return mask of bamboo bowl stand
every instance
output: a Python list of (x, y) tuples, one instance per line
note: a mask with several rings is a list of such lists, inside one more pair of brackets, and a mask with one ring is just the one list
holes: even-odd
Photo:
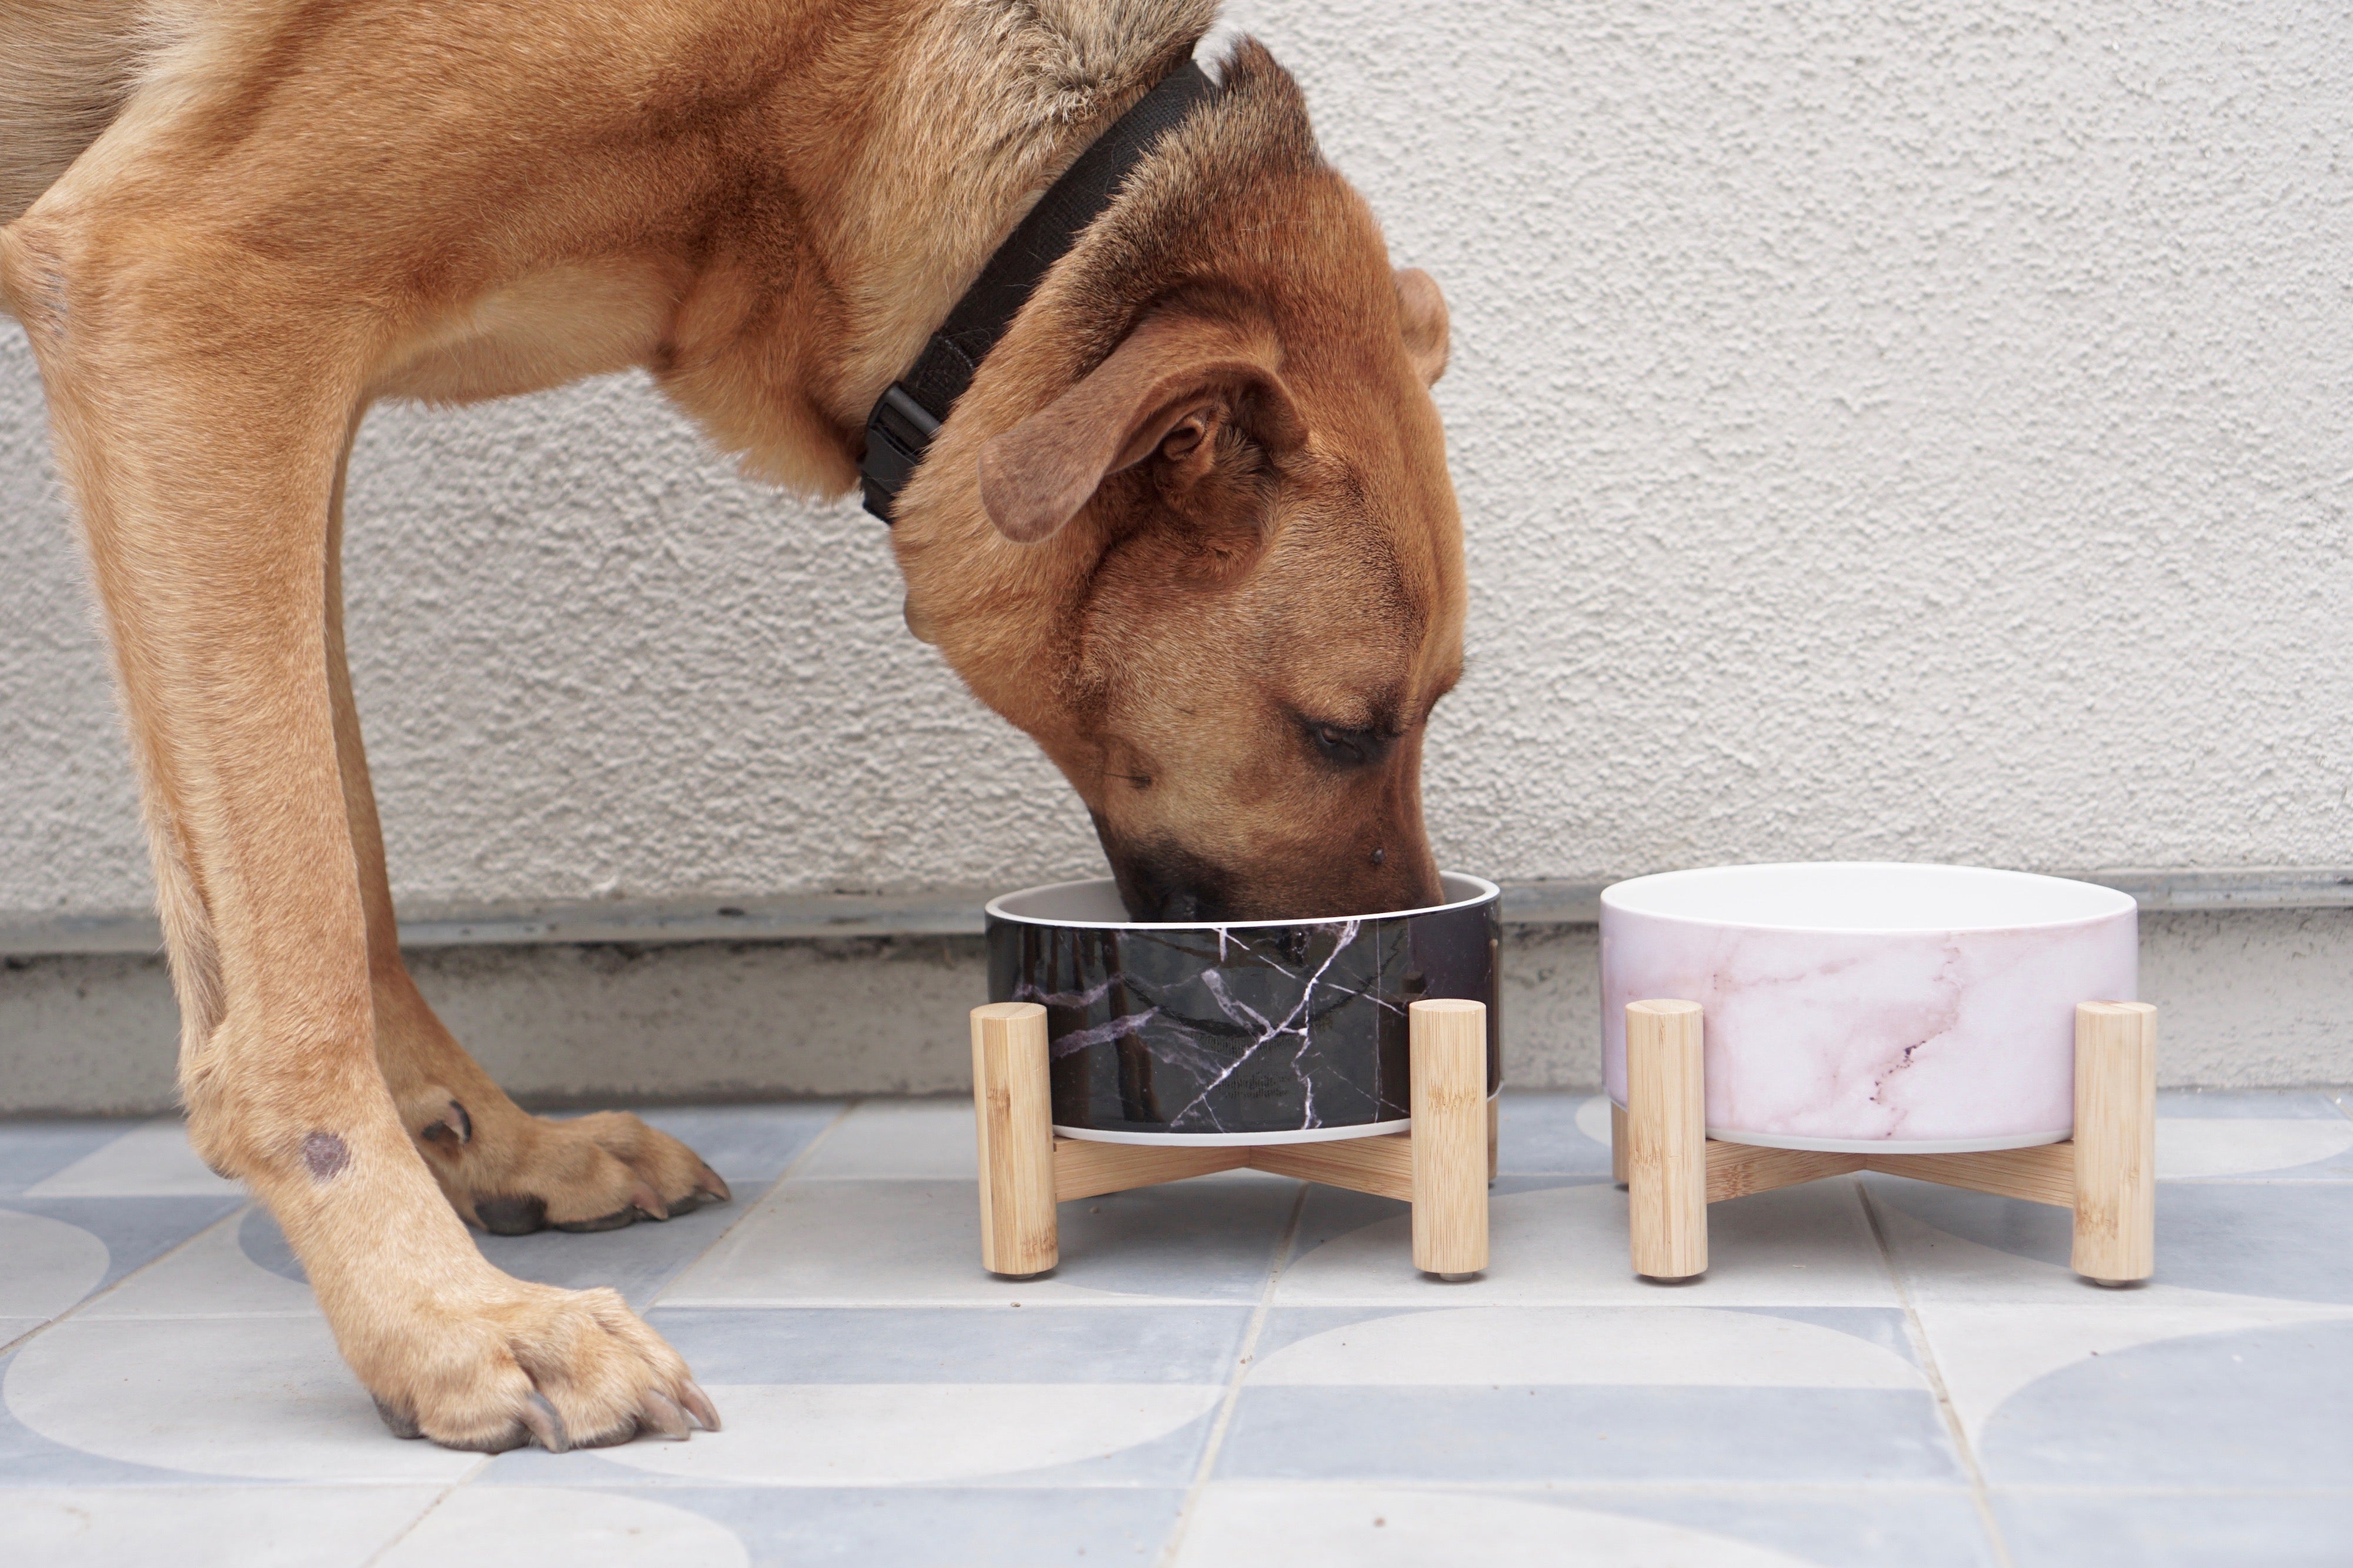
[(2073, 1215), (2072, 1268), (2096, 1284), (2117, 1288), (2147, 1279), (2154, 1269), (2156, 1008), (2144, 1003), (2084, 1002), (2075, 1013), (2073, 1133), (2066, 1142), (2010, 1150), (1958, 1153), (1872, 1154), (1792, 1150), (1715, 1141), (1705, 1133), (1702, 1006), (1694, 1002), (1653, 1000), (1626, 1005), (1628, 1108), (1612, 1107), (1612, 1175), (1629, 1190), (1632, 1262), (1636, 1274), (1662, 1282), (1694, 1279), (1708, 1268), (1707, 1205), (1772, 1189), (1859, 1171), (1881, 1172), (2070, 1209)]
[(1494, 1171), (1495, 1115), (1487, 1092), (1486, 1008), (1477, 1001), (1430, 998), (1409, 1008), (1410, 1131), (1305, 1143), (1188, 1148), (1178, 1143), (1129, 1144), (1058, 1137), (1052, 1128), (1046, 1008), (1035, 1003), (991, 1004), (971, 1013), (983, 1267), (994, 1274), (1018, 1280), (1050, 1271), (1060, 1260), (1057, 1204), (1237, 1168), (1252, 1168), (1410, 1203), (1414, 1267), (1449, 1281), (1472, 1278), (1488, 1263), (1488, 1184)]

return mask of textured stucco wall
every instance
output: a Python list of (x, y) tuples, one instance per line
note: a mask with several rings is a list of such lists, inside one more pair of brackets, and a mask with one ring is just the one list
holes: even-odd
[[(1430, 818), (1447, 862), (1504, 877), (1588, 877), (1716, 859), (1856, 854), (2048, 866), (2353, 864), (2353, 12), (2335, 4), (1609, 5), (1542, 0), (1244, 4), (1232, 7), (1305, 81), (1328, 153), (1372, 197), (1400, 258), (1436, 271), (1455, 307), (1455, 363), (1442, 388), (1475, 581), (1470, 679), (1439, 715), (1429, 761)], [(1095, 865), (1082, 814), (1050, 770), (903, 632), (882, 531), (843, 505), (807, 505), (732, 479), (634, 377), (460, 414), (379, 411), (354, 461), (349, 572), (356, 675), (401, 893), (426, 901), (1005, 883)], [(132, 802), (70, 535), (40, 452), (37, 392), (20, 335), (0, 327), (0, 911), (130, 908), (147, 896)]]

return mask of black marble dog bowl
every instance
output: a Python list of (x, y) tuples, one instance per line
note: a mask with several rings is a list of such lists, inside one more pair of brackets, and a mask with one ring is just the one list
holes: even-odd
[(1050, 885), (1006, 895), (986, 906), (991, 1001), (1037, 1001), (1047, 1008), (1053, 1121), (1060, 1135), (1098, 1142), (1276, 1144), (1402, 1131), (1409, 1125), (1409, 1005), (1423, 998), (1474, 999), (1487, 1005), (1489, 1093), (1501, 1086), (1497, 887), (1479, 878), (1447, 874), (1442, 906), (1347, 920), (1208, 923), (1131, 923), (1110, 879)]

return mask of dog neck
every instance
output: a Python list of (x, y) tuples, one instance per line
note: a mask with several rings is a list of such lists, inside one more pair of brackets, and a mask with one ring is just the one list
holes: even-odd
[(870, 414), (860, 469), (864, 506), (888, 525), (896, 497), (984, 361), (1047, 275), (1112, 203), (1124, 181), (1160, 139), (1216, 92), (1216, 81), (1189, 59), (1156, 84), (1073, 161), (998, 247), (910, 368), (886, 388)]

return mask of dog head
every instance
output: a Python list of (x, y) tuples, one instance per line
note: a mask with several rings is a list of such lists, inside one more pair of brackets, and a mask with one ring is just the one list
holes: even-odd
[(1315, 153), (1294, 88), (1262, 52), (1244, 47), (1217, 108), (1169, 138), (1116, 206), (1050, 279), (987, 362), (902, 497), (895, 542), (909, 582), (909, 624), (939, 647), (980, 697), (1034, 736), (1086, 801), (1130, 911), (1138, 919), (1243, 919), (1365, 913), (1439, 902), (1439, 879), (1422, 821), (1419, 773), (1430, 710), (1459, 676), (1465, 594), (1461, 529), (1430, 388), (1448, 356), (1446, 308), (1426, 273), (1390, 270), (1380, 234), (1361, 200)]

